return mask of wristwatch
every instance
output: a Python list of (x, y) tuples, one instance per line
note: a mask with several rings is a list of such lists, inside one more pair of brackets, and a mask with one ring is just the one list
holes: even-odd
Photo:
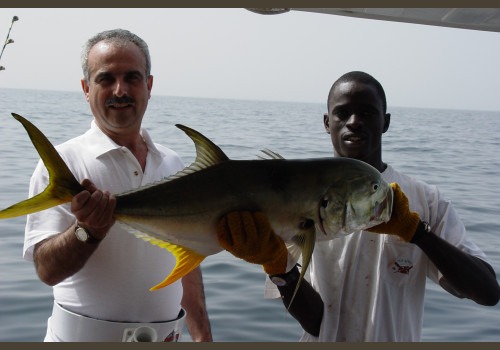
[(276, 285), (279, 287), (290, 286), (291, 284), (291, 286), (295, 285), (299, 278), (300, 274), (300, 273), (296, 264), (290, 271), (284, 274), (281, 274), (269, 275), (270, 280)]
[(82, 227), (76, 221), (75, 231), (75, 235), (78, 240), (85, 243), (94, 244), (100, 242), (100, 240), (94, 237), (86, 230)]
[(411, 240), (410, 243), (415, 243), (420, 240), (421, 237), (431, 232), (431, 228), (429, 223), (425, 221), (420, 220), (418, 224), (417, 228), (414, 235)]

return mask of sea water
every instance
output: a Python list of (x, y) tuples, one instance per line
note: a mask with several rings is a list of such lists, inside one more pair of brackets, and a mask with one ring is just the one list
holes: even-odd
[[(500, 187), (497, 182), (500, 177), (500, 112), (444, 110), (394, 107), (388, 110), (392, 115), (391, 125), (383, 140), (383, 159), (398, 170), (439, 187), (452, 200), (466, 227), (469, 235), (486, 254), (494, 269), (500, 272)], [(187, 164), (194, 160), (195, 150), (192, 141), (173, 124), (180, 123), (198, 130), (215, 142), (231, 159), (255, 159), (262, 149), (268, 148), (288, 158), (332, 157), (332, 144), (323, 127), (323, 115), (326, 111), (326, 104), (167, 97), (152, 96), (143, 124), (150, 132), (154, 140), (176, 150)], [(39, 158), (24, 129), (9, 113), (14, 112), (26, 117), (44, 132), (51, 142), (57, 144), (87, 131), (91, 119), (90, 110), (82, 93), (7, 89), (0, 89), (0, 209), (27, 198), (29, 179)], [(215, 341), (295, 341), (300, 338), (301, 328), (279, 301), (263, 299), (264, 274), (261, 267), (246, 263), (224, 252), (206, 258), (202, 265), (207, 307)], [(33, 264), (22, 259), (25, 217), (0, 220), (0, 341), (42, 341), (52, 306), (52, 289), (38, 280)], [(500, 305), (493, 307), (480, 306), (469, 300), (458, 299), (428, 280), (422, 341), (500, 341)], [(184, 341), (192, 341), (185, 330)]]

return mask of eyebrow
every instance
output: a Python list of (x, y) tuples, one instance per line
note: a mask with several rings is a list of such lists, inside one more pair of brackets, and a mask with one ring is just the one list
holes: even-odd
[[(370, 103), (366, 104), (359, 104), (361, 105), (355, 104), (356, 108), (361, 108), (367, 110), (369, 110), (375, 112), (379, 112), (379, 109), (375, 106), (372, 104), (368, 104)], [(340, 110), (351, 109), (352, 109), (351, 105), (353, 104), (347, 103), (349, 104), (335, 105), (336, 106), (332, 109), (332, 113), (334, 113)]]
[[(104, 77), (114, 76), (117, 75), (111, 72), (106, 71), (96, 74), (94, 80)], [(146, 75), (142, 74), (139, 70), (130, 70), (132, 71), (127, 71), (122, 75), (129, 76), (131, 75), (143, 77)]]

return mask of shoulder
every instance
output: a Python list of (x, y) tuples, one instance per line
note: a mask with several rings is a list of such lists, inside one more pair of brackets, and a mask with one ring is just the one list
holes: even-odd
[[(84, 152), (85, 148), (83, 140), (84, 135), (80, 135), (64, 142), (54, 146), (54, 147), (66, 164), (70, 167), (73, 160), (79, 159)], [(45, 166), (41, 159), (39, 159), (35, 170), (35, 174), (45, 170)]]
[(178, 153), (167, 147), (163, 145), (156, 143), (154, 143), (154, 144), (162, 158), (162, 161), (171, 167), (180, 168), (180, 169), (184, 168), (184, 164), (181, 158), (178, 154)]
[(170, 167), (174, 166), (175, 167), (182, 167), (179, 169), (183, 169), (184, 165), (179, 155), (174, 151), (168, 147), (153, 141), (149, 133), (146, 129), (142, 128), (141, 130), (141, 134), (143, 138), (148, 146), (150, 151), (156, 156), (160, 156), (163, 163), (165, 163)]
[(181, 160), (181, 159), (177, 152), (163, 145), (156, 143), (154, 143), (155, 146), (158, 150), (162, 156), (164, 158), (176, 160)]
[(396, 170), (392, 166), (388, 165), (386, 170), (382, 174), (383, 179), (387, 182), (390, 183), (394, 182), (398, 183), (407, 196), (411, 196), (417, 193), (426, 197), (440, 196), (440, 191), (437, 186), (429, 184), (421, 180), (408, 175)]
[(68, 140), (62, 143), (55, 146), (56, 150), (61, 154), (65, 154), (74, 152), (78, 152), (80, 149), (84, 149), (85, 147), (85, 134), (83, 134)]
[(98, 151), (98, 143), (89, 138), (88, 133), (86, 133), (68, 140), (60, 144), (55, 147), (58, 152), (68, 167), (74, 172), (85, 164), (89, 165), (94, 163), (97, 157), (100, 153)]
[(410, 209), (418, 212), (421, 216), (423, 220), (437, 222), (444, 218), (446, 212), (452, 207), (451, 200), (445, 197), (445, 196), (436, 185), (432, 185), (408, 175), (402, 173), (388, 166), (388, 168), (383, 175), (384, 180), (390, 183), (395, 182), (399, 184), (401, 188), (408, 198), (410, 207)]

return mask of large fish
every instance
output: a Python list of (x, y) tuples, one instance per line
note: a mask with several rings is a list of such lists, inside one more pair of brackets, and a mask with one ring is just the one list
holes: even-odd
[[(285, 160), (275, 153), (269, 151), (265, 152), (270, 159), (250, 160), (230, 160), (218, 146), (196, 131), (185, 126), (176, 125), (194, 141), (197, 155), (193, 164), (165, 180), (130, 192), (116, 195), (117, 203), (114, 215), (117, 221), (125, 226), (138, 237), (169, 250), (174, 254), (177, 260), (175, 268), (164, 281), (150, 290), (157, 290), (177, 280), (199, 265), (205, 257), (222, 251), (216, 236), (216, 226), (221, 217), (228, 212), (244, 210), (264, 212), (276, 234), (284, 240), (293, 259), (297, 260), (301, 253), (303, 267), (300, 282), (309, 263), (316, 240), (330, 239), (385, 222), (390, 218), (392, 206), (392, 191), (376, 169), (360, 161), (344, 158)], [(73, 196), (83, 190), (51, 143), (35, 126), (21, 116), (13, 113), (14, 117), (24, 126), (48, 170), (50, 179), (47, 188), (40, 194), (0, 211), (0, 219), (24, 215), (42, 210), (71, 201)]]

